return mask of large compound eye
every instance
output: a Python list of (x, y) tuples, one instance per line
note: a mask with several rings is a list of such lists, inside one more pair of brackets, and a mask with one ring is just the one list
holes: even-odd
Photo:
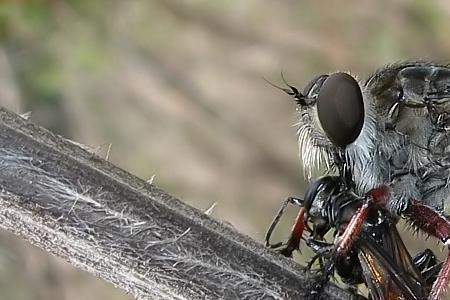
[(344, 147), (356, 140), (360, 133), (364, 122), (364, 105), (361, 90), (355, 79), (351, 76), (345, 73), (336, 73), (331, 75), (326, 79), (321, 88), (317, 98), (317, 108), (319, 120), (323, 129), (335, 146)]

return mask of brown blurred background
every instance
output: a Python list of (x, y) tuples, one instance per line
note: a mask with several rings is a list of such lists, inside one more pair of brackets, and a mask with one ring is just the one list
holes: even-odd
[[(94, 1), (12, 1), (0, 1), (0, 104), (18, 113), (32, 112), (31, 120), (71, 139), (90, 146), (104, 156), (112, 143), (109, 161), (145, 179), (155, 176), (155, 184), (203, 211), (217, 202), (212, 216), (231, 223), (242, 232), (260, 241), (281, 201), (290, 195), (301, 195), (305, 183), (297, 155), (294, 106), (288, 97), (263, 81), (261, 76), (280, 83), (280, 70), (291, 83), (301, 88), (316, 74), (337, 70), (348, 70), (365, 78), (372, 71), (386, 63), (417, 58), (444, 60), (450, 57), (450, 1), (276, 1), (233, 0), (151, 1), (116, 0)], [(0, 245), (0, 300), (19, 300), (132, 299), (121, 291), (17, 239), (2, 231)], [(420, 247), (421, 240), (413, 239), (413, 243)]]

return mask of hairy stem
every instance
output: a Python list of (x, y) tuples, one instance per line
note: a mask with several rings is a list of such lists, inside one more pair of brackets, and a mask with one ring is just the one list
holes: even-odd
[[(30, 123), (19, 116), (2, 109), (0, 114), (0, 226), (50, 253), (63, 258), (75, 266), (98, 276), (140, 299), (311, 299), (311, 285), (300, 267), (292, 261), (265, 249), (262, 245), (239, 233), (232, 228), (183, 203), (150, 184), (116, 167), (76, 144)], [(349, 294), (331, 285), (325, 289), (324, 299), (351, 299)]]

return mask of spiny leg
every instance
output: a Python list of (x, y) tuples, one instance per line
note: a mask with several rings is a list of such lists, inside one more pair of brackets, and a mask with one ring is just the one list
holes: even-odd
[[(431, 235), (438, 238), (450, 249), (450, 222), (441, 214), (431, 207), (425, 205), (421, 202), (416, 200), (412, 200), (407, 208), (403, 213), (404, 216), (408, 217), (411, 222), (419, 228)], [(429, 296), (429, 300), (440, 300), (444, 297), (450, 282), (450, 251), (433, 285)]]
[(368, 216), (370, 209), (374, 207), (384, 207), (389, 199), (391, 192), (389, 186), (384, 185), (370, 191), (364, 201), (361, 207), (357, 210), (356, 214), (352, 217), (349, 223), (342, 234), (338, 238), (336, 245), (336, 255), (341, 256), (346, 255), (349, 250), (353, 245), (358, 238), (362, 230)]
[[(440, 239), (446, 246), (450, 248), (450, 222), (441, 214), (434, 209), (425, 205), (421, 202), (413, 199), (406, 210), (402, 212), (404, 216), (409, 218), (412, 223), (427, 233)], [(352, 218), (349, 224), (339, 239), (336, 246), (336, 253), (339, 257), (345, 255), (358, 237), (366, 220), (368, 211), (371, 205), (381, 206), (385, 206), (386, 202), (390, 195), (390, 189), (386, 186), (382, 186), (369, 192), (369, 196), (373, 203), (365, 202), (363, 205)], [(450, 282), (450, 253), (449, 253), (431, 289), (428, 300), (442, 300)]]

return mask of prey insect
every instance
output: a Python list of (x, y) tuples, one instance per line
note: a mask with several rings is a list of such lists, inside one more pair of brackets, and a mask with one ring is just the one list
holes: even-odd
[[(325, 176), (309, 184), (306, 190), (304, 199), (290, 198), (283, 205), (268, 231), (265, 245), (276, 249), (285, 256), (291, 256), (294, 251), (299, 249), (300, 239), (305, 238), (306, 244), (314, 250), (316, 254), (306, 268), (311, 269), (315, 261), (319, 259), (321, 267), (324, 271), (318, 276), (319, 284), (316, 292), (317, 298), (320, 294), (320, 290), (335, 270), (343, 282), (350, 286), (356, 293), (356, 285), (363, 283), (367, 286), (371, 300), (406, 299), (417, 300), (426, 298), (441, 266), (436, 260), (430, 249), (418, 254), (412, 259), (403, 242), (396, 228), (395, 222), (386, 209), (382, 207), (370, 206), (367, 217), (360, 234), (345, 255), (336, 255), (336, 244), (325, 242), (324, 235), (333, 228), (337, 241), (341, 238), (350, 222), (352, 217), (365, 202), (363, 198), (354, 193), (351, 186), (339, 176)], [(274, 228), (289, 203), (299, 205), (301, 208), (288, 241), (284, 244), (271, 244), (270, 238)], [(377, 193), (370, 193), (365, 197), (377, 197)], [(310, 233), (308, 237), (304, 238), (304, 232)], [(324, 257), (327, 261), (323, 262)]]
[[(345, 257), (364, 229), (364, 225), (373, 206), (386, 208), (393, 220), (403, 216), (416, 227), (441, 240), (444, 245), (450, 247), (450, 223), (447, 218), (450, 213), (450, 65), (427, 62), (406, 62), (387, 66), (377, 71), (365, 81), (359, 82), (349, 74), (341, 72), (321, 75), (310, 82), (302, 92), (285, 82), (288, 88), (280, 88), (294, 98), (300, 114), (298, 136), (301, 160), (308, 173), (319, 165), (325, 165), (331, 172), (344, 165), (355, 184), (355, 192), (359, 195), (367, 195), (375, 192), (377, 197), (367, 197), (351, 219), (335, 246), (337, 256)], [(447, 257), (427, 299), (438, 300), (443, 298), (450, 282), (450, 254)]]

